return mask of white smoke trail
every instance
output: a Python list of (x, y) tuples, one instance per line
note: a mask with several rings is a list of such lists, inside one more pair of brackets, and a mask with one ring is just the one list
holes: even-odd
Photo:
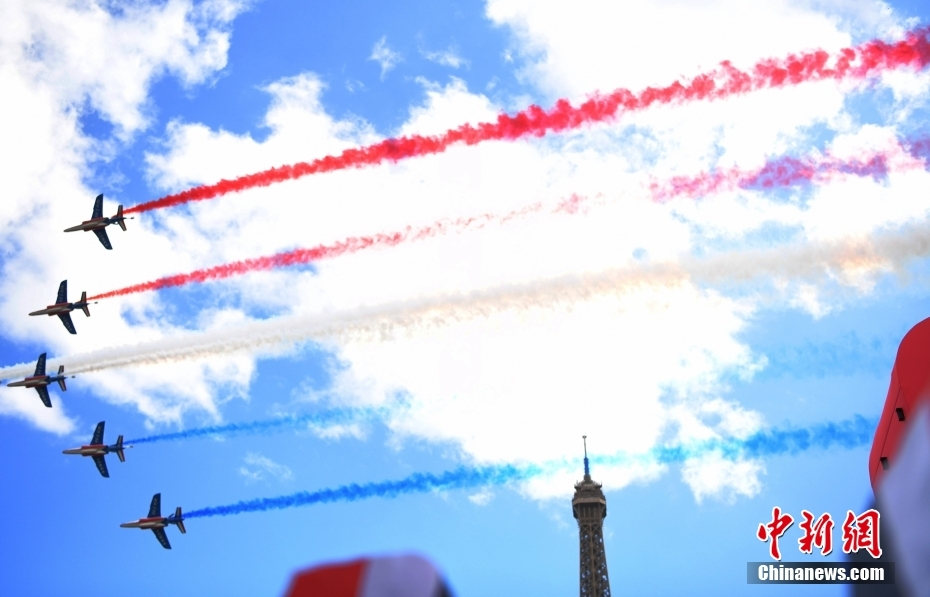
[[(399, 333), (483, 317), (506, 310), (565, 307), (599, 296), (622, 296), (643, 288), (672, 286), (689, 283), (712, 285), (732, 283), (740, 284), (762, 277), (788, 282), (809, 279), (844, 279), (865, 273), (897, 270), (908, 261), (930, 255), (930, 221), (924, 222), (862, 239), (851, 239), (829, 243), (814, 243), (719, 254), (707, 257), (687, 257), (675, 263), (646, 264), (595, 272), (573, 274), (529, 283), (478, 289), (468, 293), (433, 295), (400, 302), (366, 306), (341, 313), (304, 314), (278, 317), (205, 332), (195, 331), (136, 345), (115, 347), (49, 360), (49, 371), (63, 363), (67, 373), (75, 374), (133, 365), (162, 363), (241, 351), (249, 352), (316, 339), (350, 340), (357, 339), (379, 340), (389, 338)], [(0, 368), (0, 379), (10, 379), (33, 373), (34, 362)]]

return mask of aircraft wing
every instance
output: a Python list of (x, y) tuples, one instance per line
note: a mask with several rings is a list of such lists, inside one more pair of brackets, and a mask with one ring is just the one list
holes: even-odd
[(45, 406), (50, 408), (52, 406), (50, 398), (48, 391), (47, 386), (43, 385), (35, 386), (35, 388), (38, 393), (40, 398)]
[(106, 463), (103, 455), (94, 455), (93, 458), (98, 470), (102, 476), (108, 478), (109, 475)]
[(160, 543), (166, 549), (171, 549), (171, 546), (168, 540), (164, 527), (159, 528), (153, 528), (152, 530)]
[(160, 493), (156, 493), (152, 499), (148, 516), (150, 518), (155, 518), (161, 516), (160, 509)]
[(97, 424), (91, 442), (92, 445), (99, 445), (103, 444), (103, 438), (105, 426), (105, 422), (103, 420)]
[(67, 303), (67, 280), (63, 280), (60, 284), (57, 297), (56, 303), (58, 304)]
[(104, 228), (97, 228), (93, 230), (93, 231), (106, 249), (112, 249), (108, 236)]
[(69, 313), (59, 313), (58, 315), (67, 330), (72, 334), (76, 334), (76, 330), (74, 326)]
[(36, 368), (34, 375), (39, 376), (45, 375), (46, 353), (41, 353), (38, 358)]
[(92, 218), (102, 218), (102, 206), (103, 194), (99, 194), (95, 199), (93, 210)]

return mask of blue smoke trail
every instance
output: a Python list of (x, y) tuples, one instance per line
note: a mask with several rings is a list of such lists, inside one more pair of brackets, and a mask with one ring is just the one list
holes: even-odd
[[(471, 468), (462, 466), (442, 473), (417, 473), (399, 480), (344, 485), (312, 492), (305, 491), (271, 498), (259, 498), (227, 505), (198, 509), (185, 514), (185, 518), (224, 516), (334, 502), (351, 502), (375, 497), (392, 498), (407, 494), (438, 490), (462, 489), (522, 481), (577, 464), (561, 461), (538, 465), (502, 465)], [(857, 415), (849, 420), (819, 424), (804, 428), (774, 429), (757, 433), (743, 440), (729, 439), (704, 441), (685, 446), (661, 446), (641, 455), (621, 454), (594, 460), (601, 464), (620, 464), (641, 460), (675, 463), (716, 451), (729, 458), (795, 454), (814, 448), (828, 448), (836, 446), (850, 449), (870, 442), (878, 421)]]
[(211, 507), (192, 511), (184, 515), (184, 519), (213, 516), (220, 516), (333, 502), (350, 502), (373, 497), (396, 497), (403, 494), (423, 492), (444, 489), (459, 489), (471, 487), (500, 484), (528, 478), (540, 474), (541, 468), (532, 465), (523, 467), (508, 465), (474, 468), (461, 467), (440, 474), (418, 473), (400, 480), (361, 484), (350, 484), (331, 489), (324, 489), (313, 492), (303, 492), (271, 498), (260, 498), (224, 506)]
[(758, 351), (765, 355), (768, 361), (768, 366), (754, 376), (754, 379), (778, 378), (783, 376), (821, 378), (833, 375), (849, 375), (866, 373), (873, 375), (889, 375), (901, 336), (892, 336), (864, 338), (853, 332), (848, 332), (829, 341), (813, 342), (809, 341), (788, 346), (762, 348)]
[[(731, 439), (714, 439), (696, 443), (689, 446), (669, 446), (656, 448), (650, 452), (651, 458), (665, 464), (681, 462), (689, 458), (694, 458), (713, 451), (717, 451), (727, 458), (748, 457), (758, 457), (785, 454), (795, 454), (814, 448), (824, 449), (834, 447), (850, 449), (869, 443), (872, 439), (878, 422), (878, 418), (867, 418), (856, 414), (852, 419), (836, 422), (823, 423), (804, 428), (773, 429), (758, 432), (743, 440)], [(617, 462), (608, 458), (605, 462)]]
[[(821, 378), (832, 375), (846, 375), (866, 373), (879, 374), (889, 371), (888, 355), (894, 354), (900, 341), (898, 336), (893, 337), (863, 339), (853, 332), (848, 332), (836, 340), (825, 342), (807, 342), (800, 344), (761, 349), (769, 364), (753, 376), (753, 380), (778, 378), (786, 376)], [(310, 425), (326, 425), (349, 424), (364, 421), (385, 420), (410, 407), (407, 400), (400, 398), (395, 400), (394, 405), (375, 408), (356, 408), (336, 409), (303, 415), (295, 415), (257, 421), (210, 426), (125, 440), (126, 445), (193, 439), (215, 436), (228, 436), (273, 433), (294, 429), (303, 429)], [(735, 373), (728, 381), (736, 381)]]
[(861, 177), (870, 177), (876, 181), (882, 181), (887, 179), (889, 172), (887, 156), (875, 155), (866, 160), (855, 160), (841, 161), (832, 159), (820, 161), (809, 158), (798, 158), (787, 156), (767, 163), (761, 170), (751, 177), (739, 183), (740, 188), (751, 190), (765, 190), (788, 186), (798, 186), (811, 187), (817, 184), (815, 179), (819, 175), (828, 175), (836, 171)]
[[(772, 160), (765, 164), (763, 168), (753, 176), (738, 183), (741, 188), (749, 190), (764, 190), (787, 186), (798, 186), (811, 187), (815, 185), (817, 175), (829, 174), (833, 172), (839, 172), (860, 177), (869, 177), (878, 182), (887, 180), (890, 173), (888, 156), (877, 154), (861, 160), (853, 159), (842, 161), (834, 159), (818, 160), (809, 156), (799, 158), (787, 156)], [(930, 166), (930, 139), (925, 132), (921, 134), (899, 139), (899, 142), (911, 156), (924, 162), (925, 167)]]
[(922, 160), (924, 164), (930, 166), (930, 137), (924, 135), (922, 136), (914, 136), (904, 141), (905, 148), (914, 158)]
[(166, 441), (173, 441), (220, 435), (224, 436), (267, 433), (291, 429), (305, 428), (309, 425), (323, 425), (346, 424), (379, 418), (386, 418), (391, 414), (396, 414), (404, 405), (391, 408), (384, 407), (380, 408), (337, 409), (317, 413), (295, 416), (290, 416), (244, 423), (207, 426), (183, 431), (155, 435), (128, 440), (124, 444), (139, 444)]

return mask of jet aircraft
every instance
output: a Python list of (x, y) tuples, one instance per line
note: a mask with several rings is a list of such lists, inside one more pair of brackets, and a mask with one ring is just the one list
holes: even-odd
[(58, 383), (62, 391), (67, 390), (65, 382), (66, 376), (62, 375), (64, 368), (63, 364), (59, 367), (57, 376), (50, 376), (45, 374), (46, 356), (46, 352), (39, 355), (34, 375), (26, 378), (24, 380), (8, 383), (7, 387), (30, 387), (35, 388), (38, 393), (41, 400), (46, 407), (52, 406), (47, 387), (52, 383)]
[(89, 308), (89, 304), (86, 297), (86, 291), (81, 293), (81, 299), (76, 302), (67, 302), (67, 280), (63, 280), (60, 284), (57, 297), (56, 303), (45, 308), (29, 313), (30, 316), (43, 315), (53, 316), (58, 315), (67, 330), (72, 334), (77, 334), (70, 316), (70, 312), (77, 308), (82, 309), (87, 317), (90, 317)]
[(108, 471), (105, 459), (107, 453), (115, 452), (121, 463), (125, 461), (123, 439), (123, 435), (119, 435), (115, 444), (111, 445), (106, 445), (103, 440), (105, 422), (101, 421), (97, 425), (90, 444), (76, 448), (63, 450), (63, 454), (78, 454), (84, 456), (91, 456), (98, 470), (103, 477), (109, 477)]
[(102, 206), (103, 194), (99, 194), (95, 200), (91, 219), (84, 221), (78, 225), (65, 229), (64, 232), (81, 231), (93, 231), (106, 249), (112, 249), (110, 242), (105, 229), (109, 225), (115, 223), (119, 225), (124, 231), (126, 230), (125, 219), (122, 205), (118, 206), (116, 214), (111, 217), (106, 217), (102, 216)]
[(162, 517), (160, 511), (160, 493), (155, 493), (152, 499), (149, 512), (148, 517), (120, 524), (121, 528), (130, 528), (149, 529), (153, 531), (161, 545), (166, 549), (172, 549), (164, 529), (170, 524), (176, 524), (182, 533), (187, 533), (183, 521), (181, 506), (177, 507), (175, 513), (166, 517)]

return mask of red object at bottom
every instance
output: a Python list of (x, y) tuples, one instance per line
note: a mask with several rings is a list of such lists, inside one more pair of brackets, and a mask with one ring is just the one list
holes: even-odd
[(285, 597), (441, 597), (449, 595), (446, 585), (436, 568), (427, 560), (421, 556), (409, 554), (403, 555), (375, 557), (323, 565), (299, 572), (295, 575)]
[(895, 460), (899, 445), (913, 415), (920, 404), (930, 403), (930, 317), (915, 325), (904, 337), (900, 344), (892, 370), (890, 384), (883, 410), (874, 437), (869, 459), (869, 474), (872, 487), (875, 492), (885, 471)]
[(351, 562), (325, 565), (296, 574), (285, 597), (309, 597), (316, 596), (347, 597), (358, 597), (362, 576), (368, 560), (360, 559)]

